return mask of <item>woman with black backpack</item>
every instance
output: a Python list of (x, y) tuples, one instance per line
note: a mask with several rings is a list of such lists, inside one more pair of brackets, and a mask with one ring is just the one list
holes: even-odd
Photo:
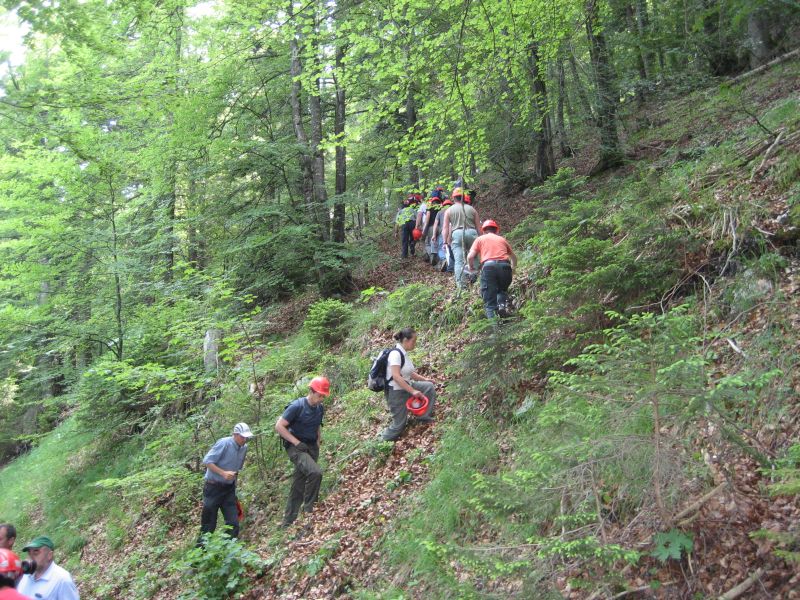
[(413, 363), (407, 353), (416, 347), (417, 335), (413, 328), (408, 327), (401, 330), (394, 335), (394, 339), (398, 342), (395, 348), (388, 353), (387, 362), (385, 397), (392, 419), (391, 423), (381, 434), (382, 439), (386, 441), (392, 441), (398, 438), (407, 424), (408, 417), (407, 400), (412, 396), (420, 399), (427, 398), (428, 402), (427, 410), (420, 416), (416, 417), (419, 422), (432, 422), (436, 396), (436, 392), (433, 380), (417, 373)]

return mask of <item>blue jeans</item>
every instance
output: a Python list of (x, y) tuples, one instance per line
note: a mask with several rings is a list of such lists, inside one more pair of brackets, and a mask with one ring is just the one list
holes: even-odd
[[(455, 269), (454, 273), (457, 287), (459, 288), (463, 287), (463, 282), (462, 278), (467, 255), (478, 234), (474, 228), (462, 229), (457, 230), (452, 233), (452, 250), (455, 261)], [(477, 270), (478, 264), (476, 258), (473, 262), (472, 269)]]
[(486, 314), (489, 319), (494, 318), (499, 304), (506, 304), (508, 299), (507, 291), (512, 281), (512, 269), (510, 263), (506, 261), (487, 261), (483, 266), (481, 272), (481, 285), (480, 289), (484, 304)]

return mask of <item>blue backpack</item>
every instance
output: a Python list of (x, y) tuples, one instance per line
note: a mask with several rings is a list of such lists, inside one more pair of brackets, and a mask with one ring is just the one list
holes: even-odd
[(403, 353), (397, 347), (382, 350), (374, 360), (368, 376), (367, 387), (374, 392), (380, 392), (385, 390), (389, 382), (393, 378), (390, 376), (387, 378), (388, 357), (391, 351), (400, 351), (401, 359), (400, 369), (404, 366), (405, 358)]

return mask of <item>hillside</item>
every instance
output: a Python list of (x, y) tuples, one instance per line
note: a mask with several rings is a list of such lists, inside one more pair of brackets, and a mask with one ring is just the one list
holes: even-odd
[[(59, 542), (59, 560), (73, 571), (84, 597), (200, 598), (212, 572), (181, 558), (194, 545), (199, 519), (199, 457), (230, 423), (244, 419), (258, 432), (240, 488), (246, 511), (241, 544), (254, 555), (246, 576), (229, 564), (219, 573), (243, 588), (242, 598), (658, 597), (790, 598), (797, 597), (799, 382), (797, 378), (800, 260), (797, 254), (800, 157), (800, 64), (794, 61), (748, 79), (739, 87), (711, 87), (633, 112), (626, 123), (628, 159), (624, 166), (598, 178), (583, 178), (593, 161), (590, 154), (578, 156), (547, 185), (511, 195), (487, 178), (477, 206), (482, 216), (498, 219), (523, 258), (513, 288), (519, 315), (498, 330), (487, 329), (476, 290), (456, 297), (450, 279), (420, 262), (398, 260), (391, 233), (379, 239), (380, 264), (355, 276), (364, 292), (351, 300), (341, 337), (328, 348), (303, 328), (314, 294), (268, 308), (240, 324), (228, 367), (205, 386), (206, 404), (186, 400), (185, 420), (155, 422), (137, 437), (96, 437), (70, 416), (32, 451), (3, 469), (1, 513), (27, 537), (48, 530)], [(270, 429), (305, 375), (327, 373), (335, 387), (325, 428), (323, 502), (286, 532), (277, 529), (288, 484), (288, 464)], [(362, 387), (370, 355), (390, 342), (390, 331), (410, 324), (421, 332), (415, 362), (438, 381), (440, 404), (435, 425), (412, 426), (396, 444), (375, 441), (385, 417), (382, 397)]]

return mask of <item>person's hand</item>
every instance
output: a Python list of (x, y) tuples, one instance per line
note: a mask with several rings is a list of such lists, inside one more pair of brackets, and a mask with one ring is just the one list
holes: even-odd
[(424, 396), (424, 395), (421, 391), (417, 390), (414, 390), (414, 391), (412, 394), (413, 397), (419, 398), (423, 398)]
[(236, 477), (237, 473), (234, 471), (223, 471), (223, 477), (228, 481), (233, 481)]
[(300, 442), (294, 446), (297, 451), (302, 452), (308, 452), (309, 450), (308, 446), (304, 443)]

